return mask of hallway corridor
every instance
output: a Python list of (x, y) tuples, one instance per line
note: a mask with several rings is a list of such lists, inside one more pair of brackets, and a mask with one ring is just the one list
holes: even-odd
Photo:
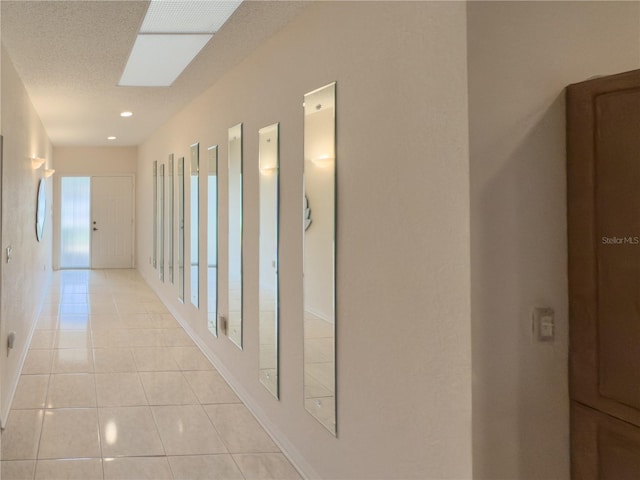
[(292, 479), (300, 477), (268, 435), (135, 270), (54, 271), (51, 289), (42, 309), (18, 385), (6, 428), (2, 435), (2, 480), (23, 479)]

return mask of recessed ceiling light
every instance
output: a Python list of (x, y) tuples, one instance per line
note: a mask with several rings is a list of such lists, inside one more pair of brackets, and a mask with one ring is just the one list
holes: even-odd
[(118, 137), (112, 136), (107, 137), (108, 140), (114, 140)]
[(130, 117), (134, 114), (132, 112), (128, 111), (124, 111), (119, 115), (122, 117)]

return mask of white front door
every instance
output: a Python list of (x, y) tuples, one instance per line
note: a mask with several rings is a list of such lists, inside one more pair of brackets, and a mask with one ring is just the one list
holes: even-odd
[(91, 268), (133, 268), (133, 178), (129, 176), (101, 176), (91, 178), (91, 209), (92, 213), (91, 224)]

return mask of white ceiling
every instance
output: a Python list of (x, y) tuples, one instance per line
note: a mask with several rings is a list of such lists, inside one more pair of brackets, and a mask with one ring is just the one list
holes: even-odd
[[(57, 146), (127, 146), (140, 144), (156, 129), (308, 6), (309, 2), (245, 1), (187, 68), (171, 87), (118, 87), (118, 83), (148, 6), (148, 1), (24, 1), (1, 0), (1, 25), (2, 42), (22, 80), (53, 144)], [(133, 111), (133, 118), (121, 118), (119, 114), (125, 110)], [(117, 136), (117, 141), (107, 141), (109, 135)]]

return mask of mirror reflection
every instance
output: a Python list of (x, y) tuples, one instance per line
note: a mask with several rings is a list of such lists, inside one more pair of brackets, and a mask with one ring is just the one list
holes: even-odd
[(335, 384), (335, 187), (335, 83), (304, 95), (304, 202), (303, 206), (304, 238), (304, 271), (303, 275), (304, 307), (304, 392), (306, 409), (332, 433), (336, 434)]
[(242, 123), (229, 129), (228, 136), (228, 256), (228, 336), (238, 347), (242, 348), (242, 224)]
[(158, 169), (158, 162), (154, 160), (153, 165), (153, 230), (153, 246), (152, 263), (154, 268), (157, 268), (157, 230), (158, 226), (157, 223), (158, 211), (157, 207), (158, 187), (157, 183)]
[(277, 399), (279, 394), (278, 375), (278, 234), (279, 206), (279, 125), (275, 124), (264, 128), (259, 131), (259, 209), (260, 213), (259, 228), (259, 325), (260, 347), (260, 380)]
[(165, 199), (165, 167), (162, 163), (159, 168), (159, 183), (158, 190), (159, 188), (158, 205), (158, 221), (159, 225), (158, 238), (159, 244), (158, 249), (159, 277), (160, 281), (164, 282), (164, 238), (164, 219), (165, 207), (164, 203)]
[(185, 209), (184, 204), (184, 157), (178, 158), (178, 241), (178, 291), (179, 299), (184, 303), (184, 243), (185, 239), (184, 222), (184, 213)]
[(168, 264), (169, 280), (172, 285), (174, 282), (174, 253), (173, 249), (174, 223), (174, 157), (171, 153), (168, 160), (168, 235), (167, 239), (168, 257)]
[(218, 166), (218, 148), (217, 145), (208, 148), (207, 214), (207, 307), (208, 329), (214, 336), (218, 337), (217, 328), (217, 306), (218, 262), (218, 241), (217, 237), (218, 211), (218, 178), (217, 174)]
[(200, 221), (199, 216), (199, 144), (191, 145), (190, 180), (190, 211), (191, 215), (190, 220), (190, 268), (191, 302), (197, 309), (199, 306), (199, 225)]

